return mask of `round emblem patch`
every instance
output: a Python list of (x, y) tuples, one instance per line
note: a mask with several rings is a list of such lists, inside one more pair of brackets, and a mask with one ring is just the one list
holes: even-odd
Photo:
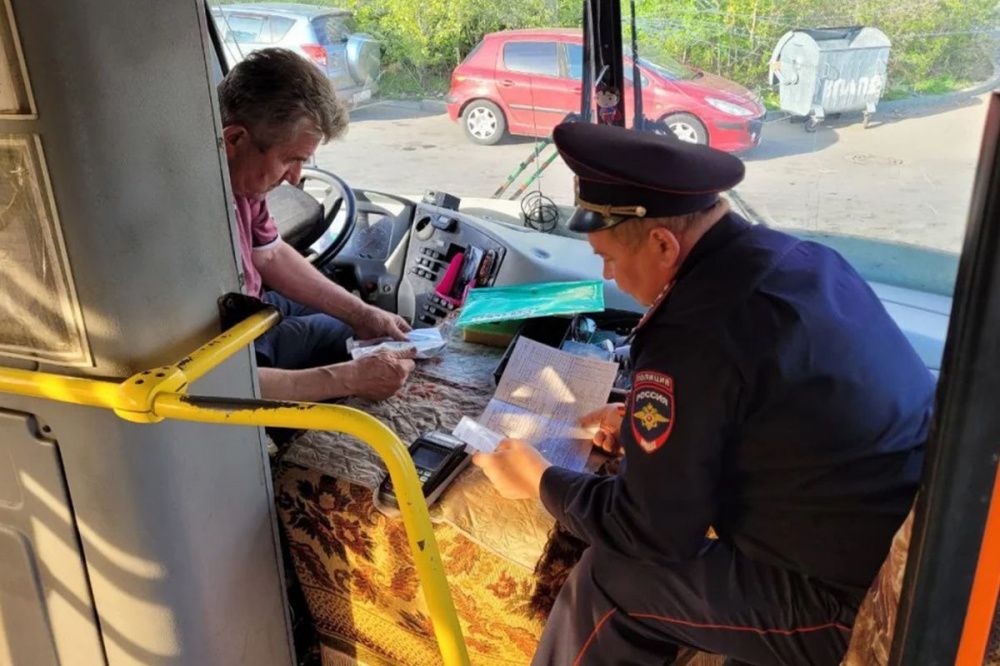
[(650, 371), (638, 371), (635, 375), (630, 405), (631, 409), (630, 417), (631, 427), (636, 442), (646, 453), (652, 453), (661, 447), (669, 438), (674, 422), (674, 410), (673, 381), (671, 377), (662, 373)]

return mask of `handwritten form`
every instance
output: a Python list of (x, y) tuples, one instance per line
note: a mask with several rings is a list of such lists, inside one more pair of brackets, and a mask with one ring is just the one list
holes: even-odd
[[(495, 394), (478, 420), (480, 425), (503, 436), (531, 441), (552, 464), (579, 471), (584, 468), (591, 446), (591, 432), (578, 426), (579, 417), (605, 405), (619, 368), (616, 363), (573, 355), (523, 337), (518, 339)], [(455, 433), (461, 439), (460, 430)]]

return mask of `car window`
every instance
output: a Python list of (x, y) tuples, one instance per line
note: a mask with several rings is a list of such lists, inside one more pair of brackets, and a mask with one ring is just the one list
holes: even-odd
[(510, 71), (551, 76), (559, 76), (559, 71), (557, 53), (557, 44), (553, 42), (509, 42), (504, 45), (503, 56), (505, 67)]
[(583, 51), (582, 46), (574, 44), (565, 44), (567, 64), (567, 75), (569, 79), (582, 80), (582, 65)]
[(346, 16), (327, 16), (318, 18), (313, 20), (313, 26), (319, 40), (322, 44), (335, 44), (347, 40), (352, 33), (356, 32), (356, 25), (352, 17)]
[(289, 18), (273, 16), (270, 19), (271, 43), (275, 44), (281, 41), (287, 34), (295, 23), (295, 20)]
[(238, 43), (263, 43), (266, 39), (266, 30), (267, 18), (259, 16), (232, 14), (223, 14), (221, 19), (224, 29), (225, 39), (234, 41)]
[[(626, 60), (623, 69), (623, 76), (630, 84), (633, 80), (633, 65), (631, 60)], [(647, 76), (640, 74), (641, 78), (641, 84), (644, 88), (649, 86), (650, 82)]]
[[(582, 46), (575, 44), (565, 44), (567, 64), (567, 75), (569, 79), (582, 80)], [(630, 60), (626, 60), (623, 70), (624, 78), (629, 82), (633, 82), (633, 75), (632, 64)], [(642, 76), (641, 81), (643, 87), (647, 87), (650, 82), (646, 76)], [(640, 64), (644, 62), (640, 57)]]

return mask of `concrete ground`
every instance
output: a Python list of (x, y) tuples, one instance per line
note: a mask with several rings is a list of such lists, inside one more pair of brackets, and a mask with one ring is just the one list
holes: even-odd
[[(862, 129), (860, 115), (847, 115), (825, 124), (810, 135), (800, 125), (780, 117), (766, 124), (761, 145), (742, 156), (747, 165), (747, 178), (736, 191), (765, 221), (773, 225), (873, 237), (957, 252), (961, 246), (988, 99), (987, 93), (950, 96), (930, 103), (882, 103), (870, 129)], [(496, 146), (475, 146), (436, 104), (410, 102), (382, 102), (354, 111), (348, 136), (318, 150), (317, 164), (338, 173), (355, 187), (414, 194), (436, 189), (462, 196), (491, 196), (518, 164), (532, 153), (533, 139), (509, 137)], [(558, 157), (540, 179), (543, 192), (560, 203), (572, 203), (572, 176)]]

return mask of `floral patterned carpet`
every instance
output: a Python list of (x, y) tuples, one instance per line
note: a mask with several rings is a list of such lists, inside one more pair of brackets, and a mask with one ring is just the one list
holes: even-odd
[[(337, 652), (370, 664), (439, 665), (440, 658), (401, 520), (387, 518), (374, 508), (371, 490), (297, 465), (283, 466), (275, 493), (296, 571), (324, 649), (324, 663), (337, 663)], [(528, 664), (542, 629), (543, 621), (529, 604), (534, 586), (533, 572), (482, 548), (448, 524), (437, 524), (435, 533), (473, 664), (494, 665)]]

